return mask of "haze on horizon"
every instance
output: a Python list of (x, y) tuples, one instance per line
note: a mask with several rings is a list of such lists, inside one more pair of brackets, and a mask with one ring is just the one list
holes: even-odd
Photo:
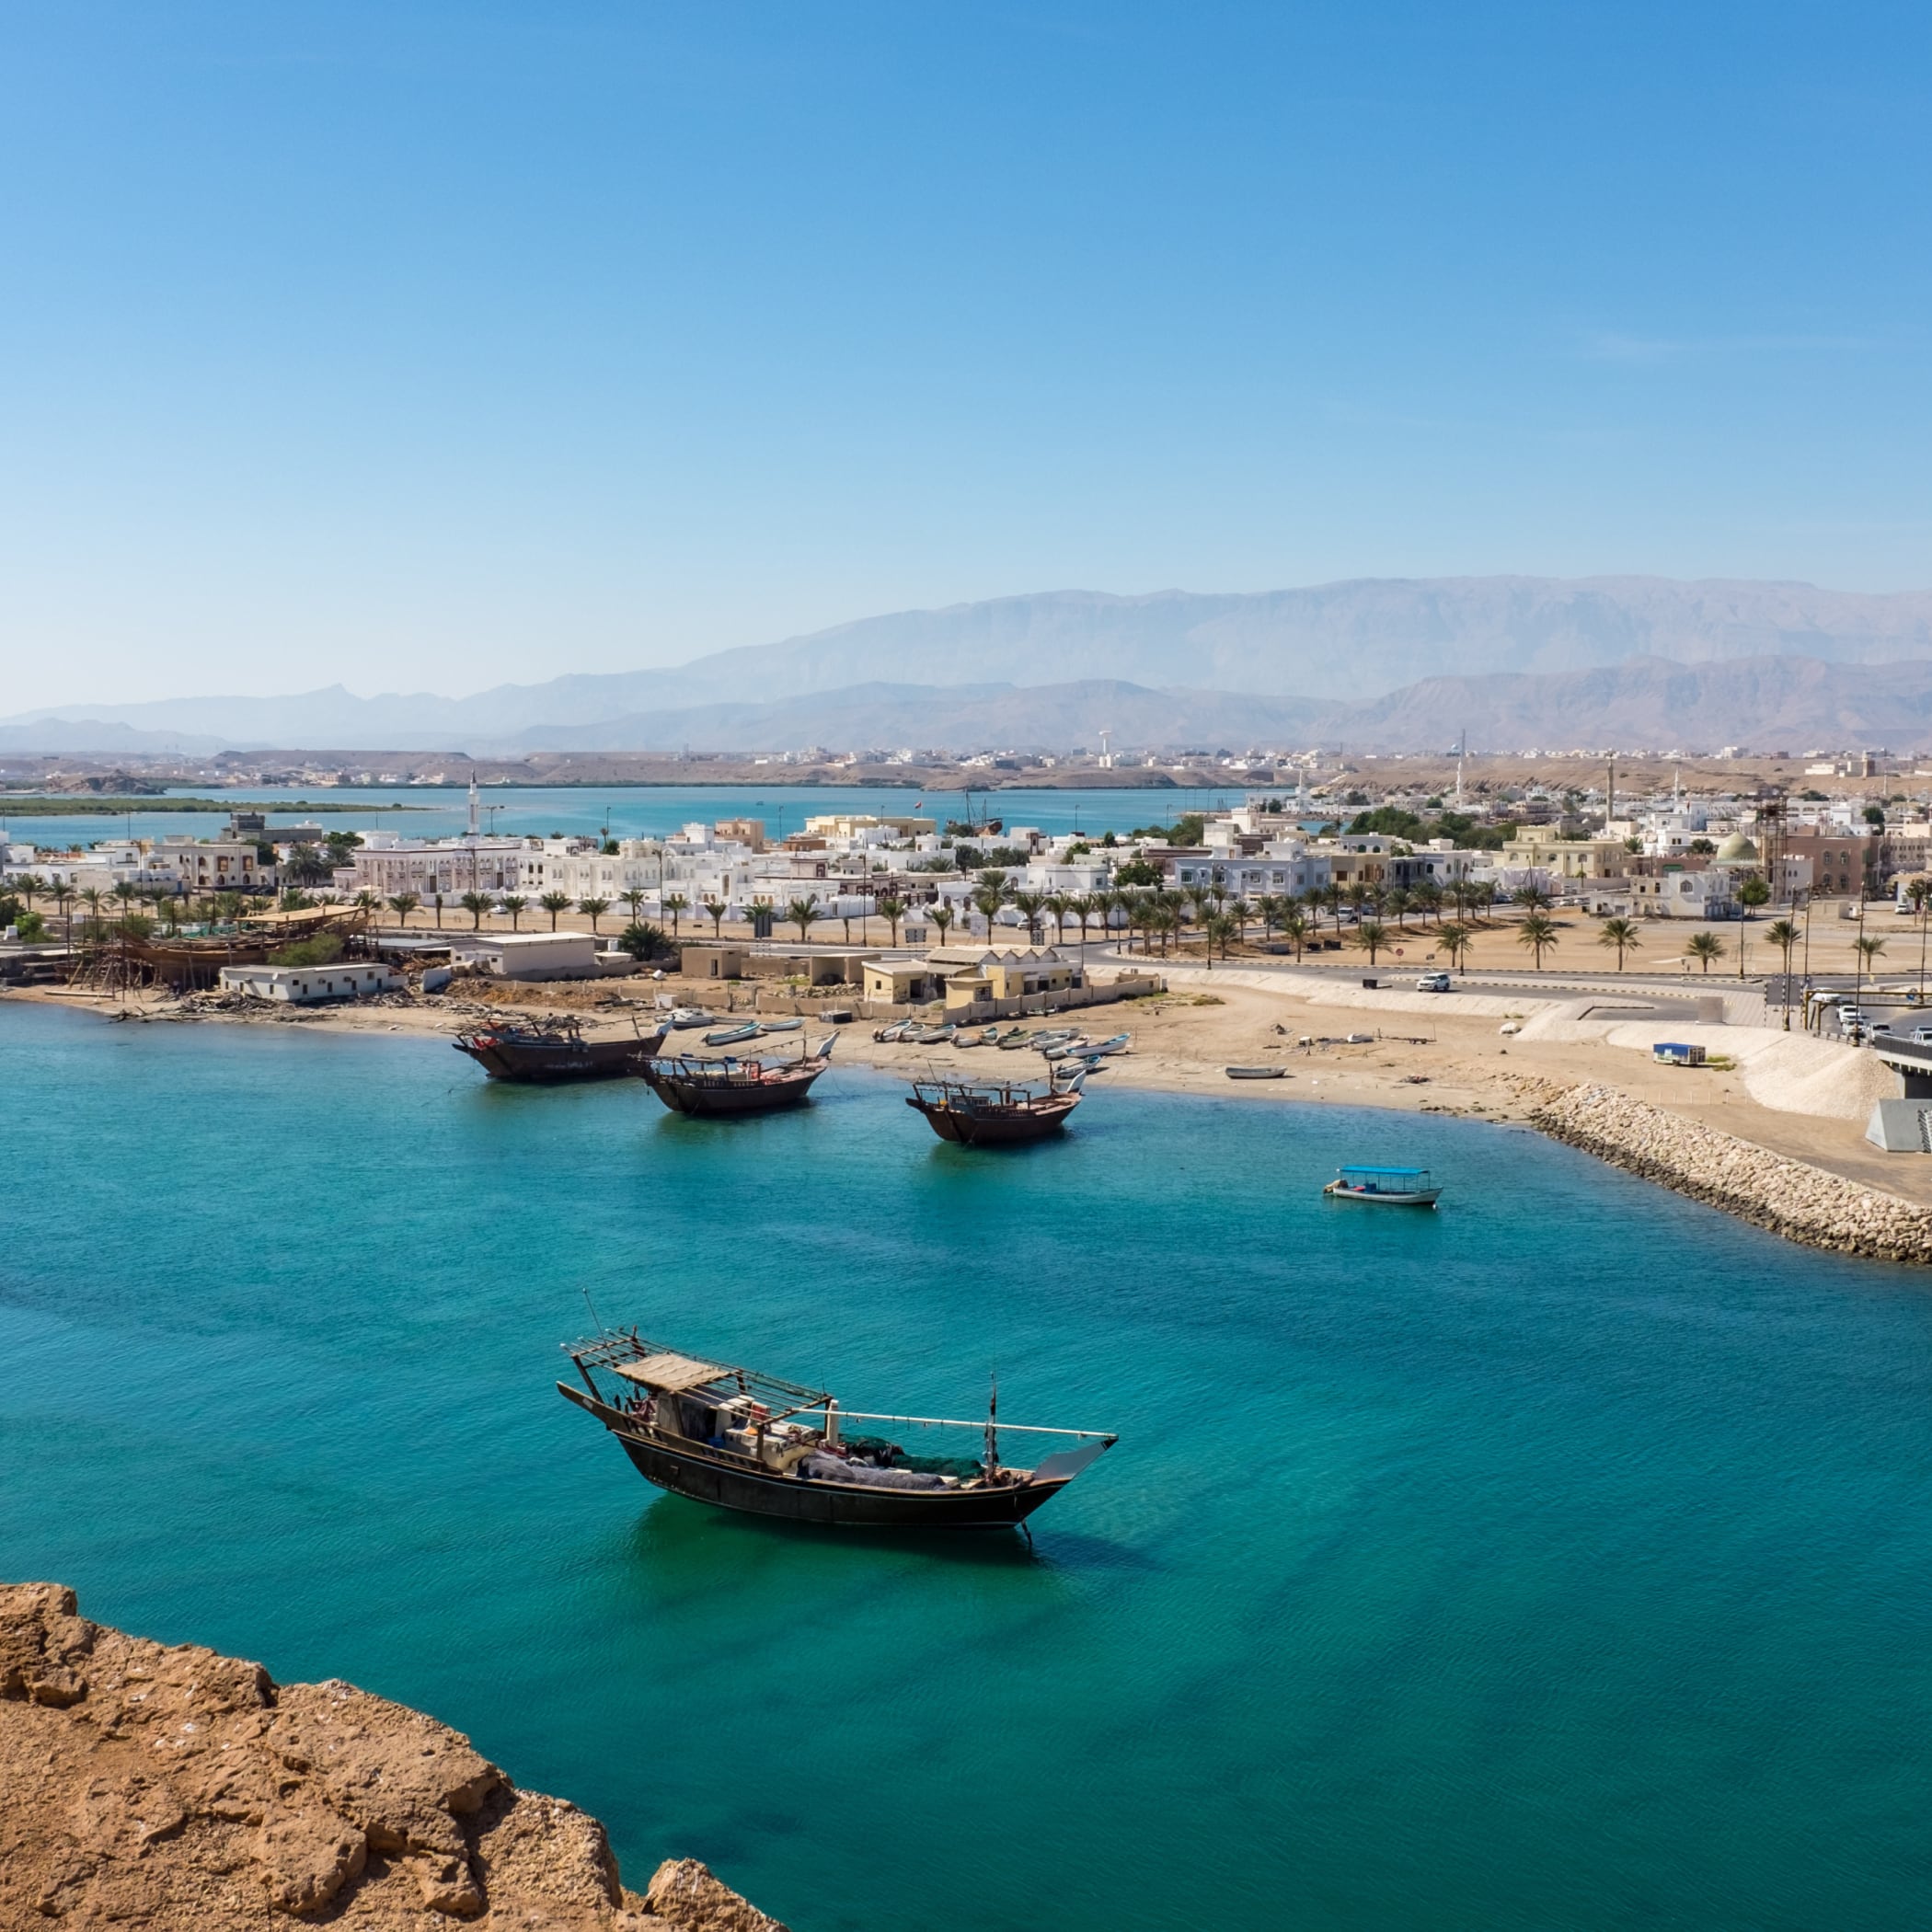
[(7, 713), (44, 704), (316, 688), (448, 692), (674, 662), (883, 613), (1053, 588), (1263, 590), (1366, 576), (1639, 574), (1784, 579), (1875, 592), (1932, 584), (1926, 374), (1932, 17), (1905, 6), (1353, 7), (1058, 6), (1045, 17), (847, 6), (373, 3), (270, 12), (226, 0), (77, 2), (0, 17), (0, 231), (15, 299), (0, 307), (0, 621)]

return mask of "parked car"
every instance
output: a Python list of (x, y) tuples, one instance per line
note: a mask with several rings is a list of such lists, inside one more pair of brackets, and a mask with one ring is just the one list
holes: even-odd
[(1451, 975), (1445, 972), (1435, 972), (1420, 975), (1415, 983), (1416, 991), (1429, 993), (1446, 993), (1452, 990)]

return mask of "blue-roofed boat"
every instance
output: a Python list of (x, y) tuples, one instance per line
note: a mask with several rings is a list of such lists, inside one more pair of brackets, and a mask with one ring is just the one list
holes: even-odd
[(1430, 1171), (1420, 1167), (1357, 1165), (1340, 1167), (1335, 1179), (1322, 1190), (1327, 1198), (1368, 1203), (1435, 1208), (1442, 1190), (1433, 1184)]

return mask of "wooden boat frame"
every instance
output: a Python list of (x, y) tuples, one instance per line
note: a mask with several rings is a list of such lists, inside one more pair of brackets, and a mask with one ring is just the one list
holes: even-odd
[[(832, 1395), (761, 1373), (693, 1358), (647, 1340), (631, 1327), (564, 1345), (584, 1387), (558, 1381), (558, 1394), (603, 1423), (646, 1481), (691, 1500), (754, 1515), (831, 1527), (924, 1531), (1009, 1528), (1022, 1524), (1119, 1440), (1114, 1433), (998, 1423), (991, 1411), (983, 1421), (845, 1410)], [(760, 1455), (691, 1437), (663, 1423), (657, 1407), (660, 1397), (728, 1393), (758, 1404), (765, 1413), (755, 1433), (762, 1448), (768, 1432), (802, 1416), (822, 1416), (824, 1427), (803, 1433), (836, 1453), (844, 1421), (865, 1421), (984, 1431), (986, 1449), (982, 1476), (950, 1488), (902, 1489), (803, 1475), (800, 1466), (776, 1468)], [(998, 1459), (998, 1432), (1075, 1439), (1080, 1446), (1050, 1455), (1035, 1469), (1006, 1468)], [(600, 1388), (597, 1374), (614, 1375), (648, 1393), (649, 1402)]]

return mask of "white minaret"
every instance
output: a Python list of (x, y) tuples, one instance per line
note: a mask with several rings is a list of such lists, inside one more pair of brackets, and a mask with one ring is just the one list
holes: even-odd
[(1460, 738), (1457, 756), (1456, 777), (1455, 795), (1455, 804), (1459, 811), (1464, 802), (1464, 767), (1466, 751), (1466, 730), (1465, 727)]
[(467, 798), (467, 835), (473, 839), (479, 834), (479, 799), (477, 787), (473, 767), (470, 776)]

